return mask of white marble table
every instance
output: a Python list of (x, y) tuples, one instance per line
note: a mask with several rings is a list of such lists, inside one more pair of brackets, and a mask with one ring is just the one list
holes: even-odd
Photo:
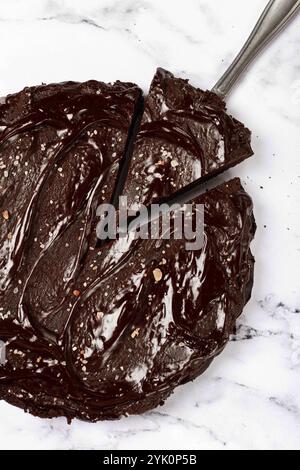
[[(42, 420), (28, 415), (4, 402), (0, 402), (0, 448), (59, 449), (65, 448), (124, 449), (277, 449), (300, 448), (300, 216), (300, 16), (256, 63), (228, 100), (228, 109), (253, 130), (255, 157), (217, 179), (222, 180), (238, 174), (254, 200), (258, 229), (253, 248), (256, 259), (255, 285), (252, 298), (240, 320), (237, 336), (203, 376), (194, 382), (179, 388), (164, 406), (142, 416), (123, 419), (119, 421), (91, 424), (75, 421), (70, 427), (64, 419)], [(156, 66), (162, 66), (204, 88), (212, 87), (245, 39), (267, 0), (184, 0), (17, 0), (0, 0), (0, 95), (16, 91), (28, 85), (72, 79), (81, 81), (92, 78), (107, 81), (119, 79), (138, 82), (146, 91)]]

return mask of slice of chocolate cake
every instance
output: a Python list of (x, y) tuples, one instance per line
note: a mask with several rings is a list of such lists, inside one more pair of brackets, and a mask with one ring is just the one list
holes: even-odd
[[(57, 330), (66, 332), (59, 340), (48, 338), (41, 326), (43, 313), (35, 308), (35, 300), (29, 296), (22, 321), (17, 321), (16, 312), (9, 313), (7, 308), (1, 310), (0, 337), (6, 341), (6, 363), (1, 366), (0, 397), (39, 416), (48, 417), (64, 415), (69, 419), (76, 417), (88, 420), (110, 419), (133, 413), (140, 413), (161, 404), (178, 385), (194, 378), (205, 370), (214, 357), (221, 351), (234, 329), (235, 323), (250, 295), (253, 275), (253, 259), (249, 246), (255, 230), (251, 200), (242, 187), (239, 180), (235, 179), (194, 200), (193, 218), (198, 204), (205, 204), (205, 242), (203, 248), (193, 251), (185, 250), (185, 240), (138, 240), (128, 244), (129, 248), (104, 275), (99, 276), (94, 264), (88, 265), (83, 257), (81, 273), (86, 276), (84, 290), (73, 293), (77, 299), (66, 318), (63, 309), (56, 317)], [(68, 250), (63, 250), (63, 243), (59, 254), (62, 268), (35, 279), (40, 291), (47, 297), (49, 290), (56, 290), (61, 283), (70, 259)], [(110, 243), (111, 258), (120, 251), (117, 245), (125, 242), (121, 240)], [(90, 237), (83, 236), (87, 249), (94, 248)]]
[(251, 132), (241, 123), (226, 113), (226, 105), (218, 96), (209, 91), (205, 92), (190, 85), (187, 80), (176, 78), (169, 72), (159, 68), (152, 82), (149, 94), (145, 101), (145, 108), (141, 127), (136, 140), (124, 193), (128, 198), (129, 207), (137, 208), (141, 204), (148, 204), (155, 199), (167, 198), (173, 193), (196, 181), (202, 182), (244, 160), (252, 155), (250, 143)]

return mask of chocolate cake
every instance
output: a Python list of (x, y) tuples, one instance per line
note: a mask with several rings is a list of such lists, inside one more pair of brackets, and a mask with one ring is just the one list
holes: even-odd
[(175, 77), (169, 71), (159, 68), (154, 76), (149, 93), (145, 101), (145, 107), (141, 127), (136, 139), (125, 190), (130, 208), (138, 208), (141, 203), (147, 204), (154, 199), (161, 200), (189, 185), (202, 182), (220, 173), (244, 160), (253, 154), (250, 143), (251, 133), (243, 124), (227, 114), (225, 102), (215, 94), (209, 91), (203, 91), (194, 87), (185, 80)]
[[(236, 320), (250, 296), (253, 277), (253, 259), (249, 247), (255, 231), (251, 200), (236, 178), (193, 200), (192, 218), (196, 217), (197, 203), (205, 206), (205, 245), (197, 250), (187, 252), (184, 239), (135, 240), (130, 234), (126, 239), (112, 240), (99, 247), (96, 232), (98, 220), (96, 209), (102, 202), (113, 202), (116, 206), (119, 194), (127, 195), (131, 203), (150, 203), (184, 187), (196, 179), (208, 178), (250, 155), (249, 131), (225, 112), (224, 104), (211, 92), (203, 92), (159, 69), (153, 82), (146, 104), (139, 133), (135, 139), (141, 117), (142, 96), (137, 85), (118, 82), (111, 86), (92, 81), (81, 84), (71, 82), (30, 88), (4, 99), (0, 107), (0, 340), (5, 342), (6, 362), (0, 366), (0, 397), (40, 417), (66, 416), (70, 420), (75, 417), (91, 421), (116, 418), (150, 409), (162, 403), (178, 385), (191, 380), (205, 370), (214, 357), (220, 353), (234, 330)], [(158, 175), (152, 165), (165, 168)], [(171, 162), (170, 152), (174, 153), (178, 165)]]

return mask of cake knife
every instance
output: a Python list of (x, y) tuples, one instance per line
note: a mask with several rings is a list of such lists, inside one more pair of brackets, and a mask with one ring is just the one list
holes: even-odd
[(292, 18), (299, 12), (300, 6), (300, 0), (271, 0), (267, 5), (247, 41), (237, 56), (229, 67), (213, 88), (212, 91), (222, 98), (225, 98), (247, 67), (254, 59), (277, 34), (282, 31)]

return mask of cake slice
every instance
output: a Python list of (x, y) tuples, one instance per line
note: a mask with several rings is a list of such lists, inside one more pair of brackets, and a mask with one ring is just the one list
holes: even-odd
[(154, 200), (166, 198), (190, 184), (196, 182), (200, 183), (250, 157), (253, 153), (250, 144), (250, 131), (241, 123), (227, 114), (225, 102), (212, 92), (198, 89), (189, 84), (187, 80), (176, 78), (169, 72), (159, 68), (154, 76), (149, 93), (145, 101), (145, 107), (141, 127), (136, 139), (124, 193), (128, 198), (129, 207), (137, 208), (141, 204), (148, 204)]

